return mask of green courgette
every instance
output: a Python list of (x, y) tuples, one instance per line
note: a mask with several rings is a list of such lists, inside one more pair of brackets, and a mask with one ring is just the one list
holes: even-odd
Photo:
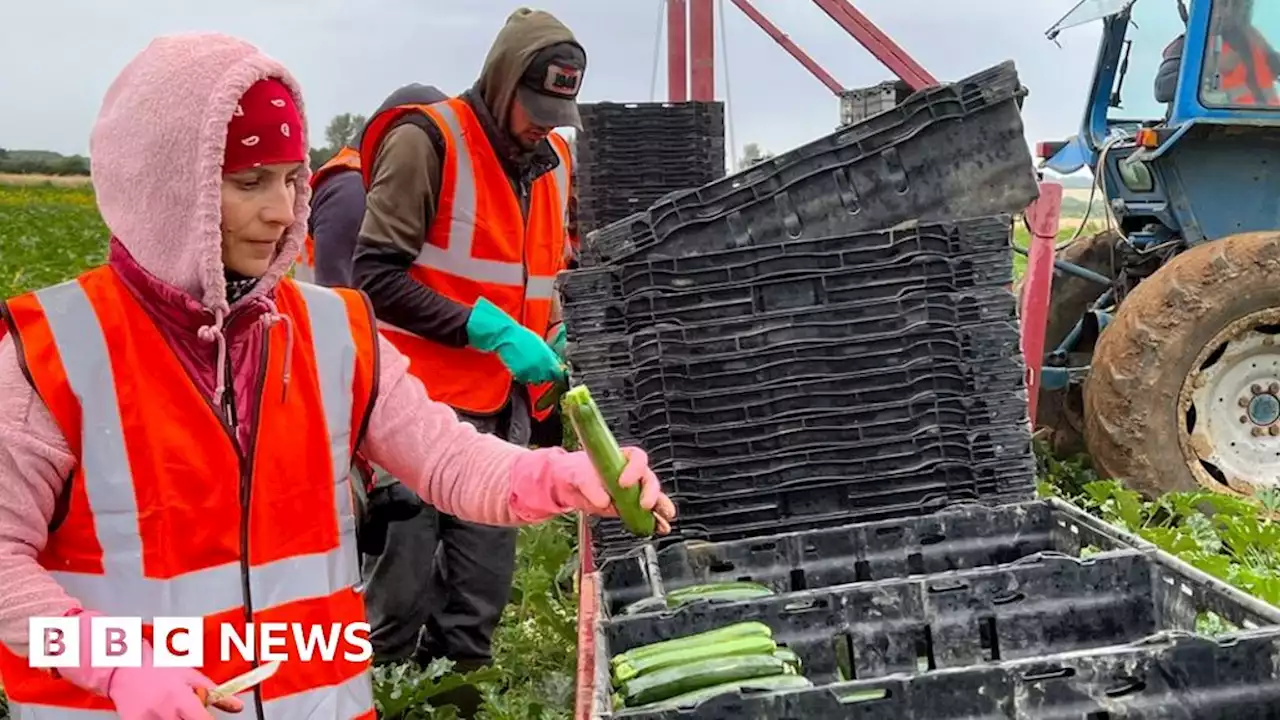
[(640, 505), (641, 488), (637, 485), (627, 488), (621, 487), (618, 481), (626, 465), (626, 461), (613, 435), (604, 421), (587, 387), (579, 386), (566, 391), (562, 399), (562, 411), (568, 418), (583, 449), (591, 460), (596, 471), (603, 480), (623, 525), (633, 534), (642, 537), (652, 537), (656, 528), (656, 518), (652, 512), (644, 510)]
[(615, 667), (619, 664), (636, 660), (646, 656), (712, 643), (721, 642), (738, 637), (753, 636), (772, 637), (772, 630), (769, 626), (757, 621), (743, 621), (711, 630), (636, 647), (613, 656), (610, 662)]
[(783, 674), (724, 683), (678, 695), (647, 707), (654, 710), (693, 706), (712, 697), (728, 693), (754, 690), (764, 692), (771, 692), (804, 689), (814, 687), (813, 682), (798, 674)]
[(618, 614), (624, 616), (656, 611), (660, 610), (667, 609), (667, 603), (666, 598), (659, 596), (651, 596), (625, 606)]
[(773, 652), (773, 655), (794, 668), (797, 673), (803, 672), (803, 665), (801, 660), (795, 652), (788, 648), (780, 646)]
[(793, 669), (786, 663), (770, 654), (711, 658), (698, 662), (667, 667), (635, 678), (623, 684), (619, 691), (627, 707), (634, 707), (664, 700), (686, 693), (724, 683), (774, 675), (795, 674)]
[(752, 655), (773, 655), (779, 648), (771, 638), (759, 635), (749, 635), (712, 642), (705, 642), (698, 645), (650, 654), (622, 662), (614, 666), (614, 678), (617, 685), (664, 668), (695, 663), (712, 658)]
[(668, 609), (674, 609), (695, 601), (729, 602), (753, 599), (774, 595), (774, 591), (768, 587), (757, 583), (747, 582), (730, 582), (692, 586), (669, 592), (666, 597)]

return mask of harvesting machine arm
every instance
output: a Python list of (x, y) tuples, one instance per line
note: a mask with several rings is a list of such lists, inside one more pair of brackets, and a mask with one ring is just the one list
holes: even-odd
[[(668, 52), (668, 85), (670, 102), (713, 101), (715, 96), (714, 71), (714, 0), (667, 0)], [(920, 90), (939, 83), (886, 34), (847, 0), (811, 0), (814, 4), (845, 30), (887, 68), (914, 90)], [(747, 0), (731, 0), (733, 4), (837, 96), (846, 89)], [(688, 92), (692, 85), (692, 98)]]

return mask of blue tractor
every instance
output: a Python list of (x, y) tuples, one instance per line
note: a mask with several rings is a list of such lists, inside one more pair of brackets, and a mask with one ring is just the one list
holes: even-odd
[(1065, 142), (1041, 144), (1047, 168), (1067, 175), (1087, 168), (1094, 176), (1092, 213), (1107, 229), (1058, 243), (1036, 423), (1060, 453), (1087, 450), (1099, 472), (1147, 494), (1204, 489), (1246, 496), (1280, 485), (1280, 85), (1280, 0), (1084, 0), (1048, 32), (1051, 40), (1069, 28), (1101, 22), (1101, 41), (1089, 101), (1078, 135)]

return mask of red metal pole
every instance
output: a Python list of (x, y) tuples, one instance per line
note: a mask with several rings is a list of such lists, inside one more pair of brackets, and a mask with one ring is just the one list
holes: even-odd
[(713, 0), (690, 0), (690, 45), (691, 97), (693, 101), (709, 102), (715, 100), (715, 73), (714, 66), (715, 36), (715, 12)]
[(1061, 207), (1064, 192), (1062, 184), (1050, 182), (1040, 182), (1040, 196), (1024, 212), (1031, 231), (1030, 247), (1025, 279), (1022, 290), (1020, 327), (1021, 345), (1026, 366), (1026, 382), (1030, 417), (1034, 428), (1045, 348), (1045, 336), (1050, 307), (1055, 248), (1060, 224)]
[(668, 82), (668, 101), (674, 103), (688, 101), (688, 42), (687, 5), (686, 0), (667, 0)]
[(936, 80), (868, 18), (857, 10), (846, 0), (813, 0), (813, 2), (898, 77), (916, 90), (938, 85)]
[(830, 90), (838, 96), (844, 90), (843, 86), (829, 74), (798, 46), (782, 31), (752, 5), (749, 0), (731, 0), (735, 5), (749, 18)]

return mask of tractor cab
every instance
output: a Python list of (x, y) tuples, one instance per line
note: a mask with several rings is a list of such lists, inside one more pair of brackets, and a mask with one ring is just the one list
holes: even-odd
[(1070, 29), (1097, 23), (1101, 26), (1095, 71), (1077, 135), (1064, 143), (1042, 143), (1036, 150), (1047, 168), (1064, 175), (1087, 169), (1094, 177), (1087, 223), (1106, 227), (1101, 233), (1081, 228), (1056, 248), (1035, 422), (1060, 456), (1087, 450), (1098, 470), (1152, 496), (1166, 491), (1206, 489), (1251, 496), (1261, 489), (1280, 490), (1280, 167), (1280, 0), (1083, 0), (1046, 33), (1051, 41)]
[[(1079, 134), (1066, 142), (1039, 146), (1047, 168), (1066, 175), (1089, 167), (1124, 236), (1137, 248), (1152, 248), (1171, 241), (1193, 244), (1239, 232), (1280, 228), (1280, 214), (1262, 206), (1275, 206), (1280, 177), (1271, 178), (1280, 142), (1280, 52), (1280, 2), (1261, 0), (1084, 0), (1046, 33), (1051, 40), (1070, 28), (1101, 21), (1101, 36), (1095, 71)], [(1256, 206), (1243, 214), (1237, 206), (1252, 203)]]

